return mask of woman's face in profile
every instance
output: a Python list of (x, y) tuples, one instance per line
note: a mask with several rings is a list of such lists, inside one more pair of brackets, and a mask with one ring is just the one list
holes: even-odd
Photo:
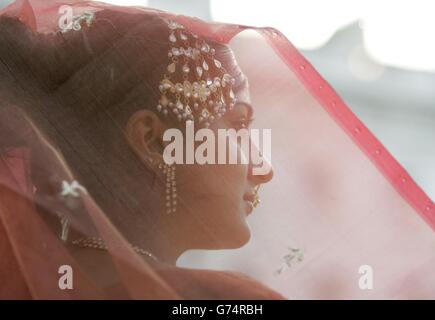
[[(137, 153), (146, 164), (148, 156), (154, 157), (152, 150), (157, 153), (158, 163), (165, 161), (159, 158), (169, 153), (165, 148), (170, 144), (180, 146), (183, 153), (182, 157), (174, 156), (179, 159), (171, 170), (176, 170), (176, 174), (171, 173), (175, 180), (166, 176), (166, 192), (160, 193), (160, 201), (163, 205), (164, 224), (169, 224), (178, 230), (172, 237), (184, 243), (184, 247), (191, 249), (227, 249), (241, 247), (250, 240), (250, 230), (246, 220), (248, 215), (253, 211), (258, 186), (269, 181), (272, 177), (272, 168), (260, 175), (254, 175), (251, 161), (249, 132), (246, 136), (248, 143), (242, 143), (243, 139), (237, 138), (238, 132), (233, 137), (227, 130), (236, 131), (249, 128), (253, 118), (253, 109), (250, 102), (247, 78), (242, 74), (231, 51), (226, 46), (223, 50), (229, 55), (226, 59), (237, 78), (232, 81), (231, 95), (221, 98), (234, 107), (228, 109), (220, 116), (212, 120), (207, 133), (214, 137), (213, 145), (215, 164), (199, 164), (196, 160), (185, 165), (186, 153), (192, 151), (186, 145), (195, 144), (194, 158), (196, 158), (196, 148), (209, 138), (205, 136), (201, 141), (195, 137), (195, 142), (187, 142), (187, 132), (180, 133), (181, 138), (172, 140), (164, 137), (176, 137), (166, 133), (171, 129), (187, 129), (177, 109), (172, 109), (171, 120), (165, 121), (165, 115), (160, 117), (158, 112), (162, 112), (162, 105), (169, 105), (164, 86), (160, 88), (165, 98), (160, 100), (156, 109), (138, 111), (138, 117), (132, 116), (128, 122), (126, 131), (131, 133), (137, 139), (129, 138), (138, 149)], [(197, 113), (193, 118), (194, 134), (201, 128), (207, 127), (201, 125), (202, 114)], [(226, 131), (225, 142), (227, 155), (221, 156), (221, 130)], [(229, 161), (228, 153), (237, 153), (237, 161)], [(176, 188), (176, 211), (173, 207), (174, 195), (169, 193), (171, 189), (173, 194)], [(173, 122), (178, 116), (180, 127)], [(135, 129), (135, 123), (141, 124)], [(148, 149), (144, 148), (144, 144), (148, 144)], [(228, 161), (220, 162), (222, 158)], [(138, 136), (133, 132), (139, 132)], [(242, 162), (242, 158), (248, 160)]]
[[(178, 196), (180, 200), (180, 205), (184, 206), (178, 214), (183, 214), (185, 219), (194, 219), (202, 228), (204, 235), (198, 232), (198, 237), (209, 236), (214, 248), (236, 248), (245, 244), (250, 239), (250, 230), (246, 220), (254, 208), (255, 190), (261, 183), (266, 183), (271, 179), (273, 174), (271, 169), (264, 175), (252, 175), (252, 164), (238, 164), (177, 165), (177, 174)], [(227, 111), (224, 116), (214, 122), (209, 129), (213, 130), (217, 144), (218, 129), (249, 129), (252, 120), (253, 112), (251, 105), (238, 102), (231, 111)], [(244, 154), (239, 140), (233, 141), (237, 146), (237, 154)], [(244, 156), (249, 159), (248, 155)]]

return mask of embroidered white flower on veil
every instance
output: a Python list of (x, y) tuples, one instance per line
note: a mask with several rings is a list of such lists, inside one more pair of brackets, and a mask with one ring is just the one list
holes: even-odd
[(95, 13), (90, 11), (85, 11), (83, 14), (74, 16), (73, 15), (72, 20), (65, 28), (61, 28), (62, 33), (63, 32), (67, 32), (71, 30), (78, 31), (82, 30), (82, 22), (85, 22), (88, 27), (90, 27), (91, 26), (93, 22), (95, 17)]
[(288, 247), (288, 253), (282, 257), (283, 262), (281, 265), (275, 272), (276, 276), (281, 274), (285, 271), (290, 268), (295, 264), (303, 261), (304, 257), (304, 253), (302, 249), (298, 248)]
[(62, 181), (62, 187), (61, 196), (66, 196), (70, 195), (74, 197), (79, 197), (80, 195), (78, 191), (80, 191), (84, 194), (87, 194), (87, 190), (77, 181), (75, 180), (70, 183), (68, 183), (68, 181), (63, 180), (65, 181)]

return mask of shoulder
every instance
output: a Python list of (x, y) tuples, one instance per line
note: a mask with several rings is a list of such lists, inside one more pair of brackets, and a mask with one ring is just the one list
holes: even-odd
[(245, 295), (247, 299), (269, 299), (276, 300), (287, 299), (277, 292), (269, 288), (263, 284), (249, 276), (245, 274), (240, 272), (228, 271), (219, 271), (221, 272), (216, 272), (221, 279), (229, 284), (238, 288), (237, 293), (241, 295), (241, 297), (235, 297), (235, 299), (245, 299)]
[(277, 292), (269, 288), (250, 277), (240, 272), (226, 271), (218, 271), (199, 269), (177, 268), (160, 270), (159, 273), (183, 298), (190, 299), (223, 299), (234, 300), (238, 299), (245, 300), (281, 300), (286, 298)]

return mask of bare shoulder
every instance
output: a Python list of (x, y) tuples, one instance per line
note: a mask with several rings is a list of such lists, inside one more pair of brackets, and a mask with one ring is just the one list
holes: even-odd
[(286, 298), (280, 294), (247, 275), (240, 272), (228, 271), (219, 271), (200, 269), (178, 268), (172, 268), (159, 271), (160, 275), (183, 297), (189, 299), (227, 299), (231, 300), (235, 299), (250, 300), (281, 300)]
[(247, 299), (270, 299), (277, 300), (286, 299), (284, 296), (268, 287), (251, 277), (241, 272), (229, 271), (217, 271), (220, 277), (227, 279), (228, 283), (233, 283), (239, 287), (243, 292), (241, 292), (251, 296)]

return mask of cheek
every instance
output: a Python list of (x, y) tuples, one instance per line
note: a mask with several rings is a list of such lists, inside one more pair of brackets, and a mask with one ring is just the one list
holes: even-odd
[(192, 196), (196, 196), (200, 199), (217, 197), (222, 201), (225, 197), (229, 199), (236, 197), (242, 199), (247, 179), (247, 175), (248, 165), (202, 165), (204, 166), (194, 165), (189, 166), (185, 165), (177, 171), (179, 171), (179, 180), (178, 185), (180, 189), (179, 192), (184, 194), (183, 189)]
[(245, 222), (245, 208), (246, 204), (243, 199), (243, 195), (246, 189), (247, 165), (205, 165), (203, 166), (193, 165), (191, 166), (184, 166), (183, 179), (177, 183), (179, 196), (183, 198), (183, 202), (190, 207), (192, 213), (208, 225), (212, 225), (214, 229), (227, 230), (240, 228)]
[(187, 201), (183, 201), (190, 206), (191, 212), (195, 217), (195, 221), (201, 221), (201, 225), (207, 225), (206, 232), (211, 232), (214, 238), (219, 239), (219, 244), (226, 248), (237, 248), (245, 244), (250, 239), (250, 230), (246, 220), (246, 204), (243, 198), (246, 183), (247, 171), (247, 165), (207, 165), (205, 166), (193, 166), (185, 171), (185, 177), (187, 182), (184, 187), (179, 186), (179, 194)]

